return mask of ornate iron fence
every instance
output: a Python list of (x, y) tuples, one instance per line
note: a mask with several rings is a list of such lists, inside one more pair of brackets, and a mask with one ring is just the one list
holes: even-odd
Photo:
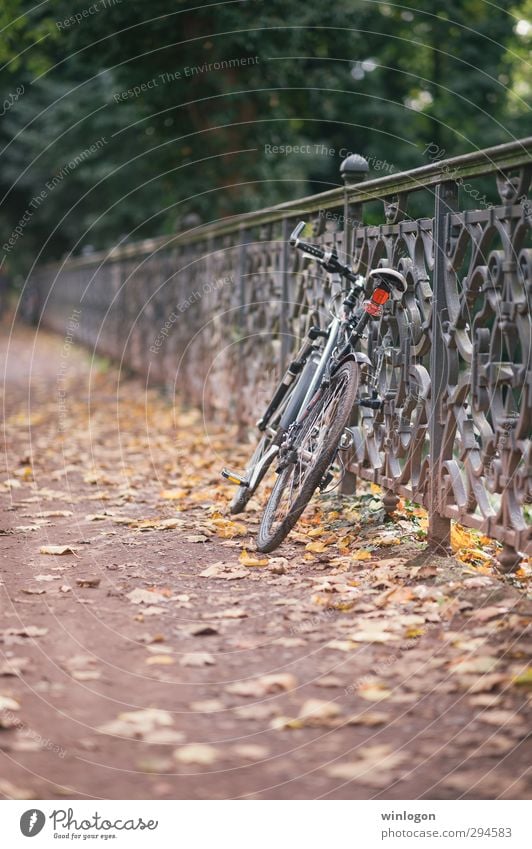
[[(389, 511), (403, 495), (429, 510), (429, 542), (446, 547), (452, 518), (502, 542), (501, 562), (508, 570), (517, 564), (516, 552), (531, 552), (532, 536), (526, 513), (531, 501), (532, 461), (530, 442), (532, 412), (531, 318), (532, 207), (528, 199), (532, 138), (519, 141), (365, 182), (368, 167), (362, 157), (350, 156), (342, 165), (343, 187), (290, 203), (196, 227), (174, 236), (119, 246), (110, 251), (37, 268), (29, 282), (39, 293), (42, 323), (62, 334), (72, 310), (77, 310), (77, 339), (159, 382), (175, 383), (183, 397), (205, 407), (208, 416), (222, 415), (240, 423), (243, 432), (256, 418), (276, 375), (309, 326), (333, 304), (340, 283), (287, 247), (289, 231), (301, 217), (314, 222), (314, 239), (345, 254), (360, 273), (386, 263), (402, 270), (410, 284), (401, 304), (392, 304), (366, 342), (369, 353), (380, 348), (385, 358), (381, 388), (385, 401), (383, 411), (361, 410), (352, 420), (354, 441), (347, 484), (353, 488), (356, 476), (381, 484)], [(477, 209), (459, 211), (458, 191), (477, 199), (476, 179), (489, 175), (500, 200)], [(410, 219), (407, 206), (422, 193), (430, 193), (434, 217)], [(382, 203), (381, 223), (363, 226), (364, 211), (369, 207), (375, 220), (375, 201)]]

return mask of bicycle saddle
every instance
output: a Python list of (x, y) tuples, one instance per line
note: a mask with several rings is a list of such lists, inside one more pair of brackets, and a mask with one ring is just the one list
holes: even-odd
[(394, 289), (402, 294), (407, 291), (407, 283), (405, 278), (398, 270), (387, 268), (377, 268), (370, 271), (367, 277), (377, 283), (381, 281), (392, 289)]

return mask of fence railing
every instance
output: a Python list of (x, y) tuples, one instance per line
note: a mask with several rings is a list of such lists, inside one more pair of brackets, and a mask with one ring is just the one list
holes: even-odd
[[(430, 544), (447, 546), (451, 519), (480, 530), (503, 543), (499, 562), (509, 570), (519, 561), (516, 552), (532, 552), (528, 510), (531, 502), (532, 334), (530, 307), (532, 288), (532, 205), (528, 199), (532, 142), (530, 138), (365, 182), (367, 162), (353, 155), (342, 163), (343, 187), (269, 208), (198, 226), (183, 233), (116, 247), (112, 250), (36, 268), (29, 283), (39, 295), (41, 321), (63, 334), (75, 309), (74, 335), (78, 340), (159, 382), (173, 383), (187, 400), (205, 406), (206, 413), (239, 422), (243, 431), (255, 420), (283, 363), (309, 327), (333, 305), (340, 282), (288, 248), (288, 234), (302, 217), (313, 223), (314, 239), (348, 257), (359, 274), (382, 264), (399, 268), (407, 277), (408, 289), (401, 303), (392, 305), (364, 343), (370, 354), (380, 348), (386, 360), (381, 375), (383, 411), (361, 410), (352, 420), (354, 443), (349, 465), (351, 487), (357, 476), (383, 486), (385, 506), (391, 511), (401, 495), (428, 508)], [(433, 216), (410, 219), (408, 205), (429, 194)], [(497, 202), (490, 204), (478, 192), (478, 178), (490, 177)], [(469, 205), (483, 207), (460, 211), (459, 189)], [(382, 223), (363, 225), (367, 209)]]

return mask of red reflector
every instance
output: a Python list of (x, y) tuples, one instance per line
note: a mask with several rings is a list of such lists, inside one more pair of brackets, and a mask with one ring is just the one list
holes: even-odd
[(371, 298), (374, 303), (380, 304), (384, 304), (389, 298), (389, 292), (384, 289), (376, 288), (373, 292)]

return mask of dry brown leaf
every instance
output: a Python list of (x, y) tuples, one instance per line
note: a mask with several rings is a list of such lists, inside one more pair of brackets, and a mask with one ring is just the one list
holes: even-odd
[(0, 692), (0, 711), (8, 710), (11, 711), (19, 711), (20, 707), (19, 703), (12, 698), (8, 696), (2, 695)]
[(331, 777), (349, 781), (360, 781), (371, 786), (386, 786), (392, 780), (392, 770), (404, 762), (407, 757), (406, 753), (392, 750), (391, 746), (383, 745), (376, 745), (363, 748), (357, 751), (357, 760), (336, 764), (327, 768), (327, 772)]
[(297, 685), (297, 679), (292, 675), (288, 673), (281, 673), (268, 675), (246, 681), (241, 681), (231, 684), (226, 687), (226, 691), (233, 694), (249, 697), (261, 697), (268, 694), (294, 689)]
[(138, 605), (139, 604), (156, 604), (167, 600), (166, 596), (161, 593), (154, 590), (148, 590), (137, 588), (126, 594), (126, 596), (132, 604)]
[(153, 708), (147, 709), (120, 713), (117, 718), (98, 727), (97, 730), (102, 733), (134, 739), (145, 739), (147, 734), (162, 728), (172, 728), (173, 724), (173, 718), (171, 714), (164, 710)]
[(364, 684), (364, 683), (357, 688), (357, 694), (366, 700), (371, 701), (376, 701), (376, 702), (384, 700), (391, 696), (391, 692), (385, 685), (378, 683), (370, 683)]
[(0, 779), (0, 794), (4, 796), (8, 799), (17, 800), (34, 800), (37, 796), (36, 792), (30, 788), (21, 787), (20, 785), (15, 785), (8, 781)]
[(200, 667), (214, 665), (216, 662), (213, 656), (207, 652), (196, 652), (194, 653), (190, 653), (183, 656), (180, 661), (180, 665), (187, 667)]
[(77, 551), (79, 551), (79, 547), (72, 546), (68, 545), (45, 545), (40, 547), (40, 553), (47, 555), (62, 555), (71, 554), (76, 555)]
[(189, 744), (174, 751), (174, 759), (179, 763), (190, 765), (197, 765), (208, 766), (213, 764), (219, 759), (219, 751), (212, 746), (207, 744)]
[(482, 674), (492, 672), (498, 664), (498, 659), (495, 657), (486, 655), (477, 657), (465, 658), (456, 662), (451, 665), (451, 672), (461, 674)]
[(328, 701), (311, 698), (303, 704), (299, 713), (298, 719), (302, 720), (307, 725), (325, 725), (330, 724), (330, 720), (334, 720), (340, 716), (342, 712), (341, 707), (335, 702)]
[(201, 713), (211, 713), (223, 710), (225, 706), (222, 701), (215, 699), (208, 699), (192, 702), (189, 706), (191, 710)]
[(174, 659), (167, 654), (158, 654), (147, 658), (145, 661), (145, 665), (170, 665), (174, 664)]
[(6, 658), (0, 665), (0, 676), (18, 676), (28, 668), (31, 664), (30, 658), (24, 657), (12, 657), (8, 659)]
[(471, 614), (471, 618), (478, 621), (485, 622), (498, 617), (502, 616), (508, 612), (508, 607), (498, 607), (492, 606), (490, 607), (480, 608), (476, 610)]
[(388, 723), (389, 718), (386, 714), (375, 712), (363, 712), (365, 713), (356, 714), (349, 716), (345, 721), (346, 724), (351, 725), (359, 725), (372, 727)]
[(399, 639), (398, 635), (391, 634), (385, 630), (386, 623), (381, 623), (379, 627), (366, 628), (362, 630), (359, 630), (349, 635), (349, 638), (353, 641), (359, 643), (383, 643)]
[(215, 611), (210, 614), (210, 618), (219, 619), (238, 619), (247, 618), (248, 615), (246, 611), (239, 609), (235, 607), (219, 611)]
[(76, 583), (79, 587), (84, 588), (96, 588), (100, 586), (101, 579), (98, 577), (86, 576), (88, 577), (78, 578), (76, 579)]
[(0, 631), (0, 635), (12, 635), (33, 638), (46, 635), (49, 629), (36, 626), (25, 626), (27, 627), (17, 628), (13, 627)]

